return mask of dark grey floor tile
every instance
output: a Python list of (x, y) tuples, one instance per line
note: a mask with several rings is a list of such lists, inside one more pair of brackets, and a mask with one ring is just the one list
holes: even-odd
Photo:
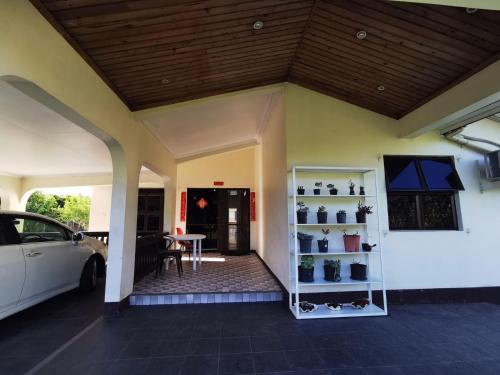
[(286, 371), (290, 370), (288, 363), (285, 356), (283, 352), (263, 352), (259, 353), (252, 353), (255, 367), (255, 371), (258, 373)]
[(144, 358), (148, 358), (152, 356), (155, 352), (160, 342), (155, 341), (141, 340), (131, 340), (127, 345), (120, 354), (119, 357), (121, 359)]
[(277, 351), (281, 351), (281, 344), (279, 339), (276, 337), (267, 336), (269, 337), (250, 337), (251, 343), (251, 348), (253, 352)]
[(192, 337), (195, 338), (217, 338), (221, 336), (221, 325), (217, 323), (213, 322), (214, 323), (208, 323), (201, 325), (195, 326), (192, 331)]
[(188, 350), (190, 340), (184, 339), (180, 339), (178, 340), (161, 340), (152, 354), (153, 357), (180, 356), (190, 354)]
[(500, 361), (496, 360), (486, 360), (484, 361), (470, 362), (470, 365), (474, 368), (476, 373), (478, 373), (482, 375), (496, 375), (500, 374)]
[(251, 351), (250, 338), (248, 337), (223, 337), (221, 340), (221, 353), (225, 354), (232, 353), (246, 353)]
[(366, 372), (370, 375), (405, 375), (405, 373), (399, 367), (389, 366), (383, 366), (381, 367), (370, 367), (364, 368)]
[(434, 365), (418, 365), (414, 366), (400, 366), (400, 368), (403, 372), (406, 375), (443, 375), (443, 373)]
[(189, 355), (219, 355), (220, 338), (216, 338), (194, 339), (193, 337), (189, 343), (187, 350)]
[(321, 358), (315, 351), (311, 350), (305, 350), (303, 351), (300, 350), (296, 351), (285, 351), (285, 355), (288, 363), (291, 370), (302, 370), (323, 369), (327, 367)]
[(453, 362), (451, 363), (446, 363), (436, 364), (435, 367), (437, 369), (444, 375), (467, 375), (474, 374), (476, 371), (471, 364), (464, 362)]
[(169, 357), (167, 358), (152, 358), (149, 363), (145, 370), (144, 375), (176, 375), (180, 374), (184, 361), (184, 357)]
[(220, 360), (220, 369), (219, 373), (224, 375), (235, 374), (254, 374), (254, 369), (253, 358), (251, 354), (247, 353), (241, 354), (231, 354), (221, 355)]
[(305, 350), (313, 348), (306, 335), (301, 335), (296, 334), (292, 335), (278, 335), (281, 346), (283, 350)]
[(181, 372), (182, 375), (213, 375), (218, 373), (219, 363), (218, 357), (214, 356), (187, 356), (184, 361), (183, 366)]
[(23, 374), (30, 369), (38, 364), (42, 359), (38, 357), (32, 358), (34, 357), (13, 357), (9, 358), (5, 358), (0, 360), (0, 374), (10, 374), (14, 375), (19, 374)]
[(363, 368), (337, 368), (333, 369), (330, 369), (330, 375), (368, 375), (368, 372)]
[(362, 361), (356, 356), (351, 354), (350, 350), (336, 349), (323, 349), (317, 351), (320, 356), (325, 364), (329, 368), (357, 367), (362, 367), (363, 365)]
[(106, 372), (106, 375), (143, 375), (148, 365), (149, 361), (148, 359), (127, 359), (125, 360), (120, 360), (112, 363)]

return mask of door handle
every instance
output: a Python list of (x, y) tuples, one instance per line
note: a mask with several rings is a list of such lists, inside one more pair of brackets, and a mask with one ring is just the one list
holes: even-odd
[(26, 254), (26, 257), (36, 257), (42, 254), (41, 252), (30, 252)]

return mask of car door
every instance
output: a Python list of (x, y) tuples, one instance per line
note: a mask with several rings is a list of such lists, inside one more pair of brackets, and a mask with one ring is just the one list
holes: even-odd
[(22, 249), (26, 264), (26, 279), (20, 302), (24, 303), (31, 299), (41, 299), (45, 296), (54, 295), (58, 290), (72, 286), (77, 287), (85, 260), (89, 253), (89, 249), (73, 244), (70, 237), (70, 232), (65, 228), (53, 222), (34, 217), (27, 216), (16, 218), (16, 227), (20, 237)]
[(0, 318), (6, 315), (9, 315), (9, 311), (14, 310), (20, 298), (25, 278), (25, 262), (20, 243), (19, 237), (13, 225), (12, 220), (0, 217)]

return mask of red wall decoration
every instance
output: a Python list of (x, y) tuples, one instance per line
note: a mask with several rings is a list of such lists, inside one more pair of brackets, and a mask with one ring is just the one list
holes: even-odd
[(213, 184), (215, 186), (224, 186), (224, 182), (222, 181), (214, 181)]
[(180, 221), (184, 222), (185, 220), (186, 222), (186, 211), (187, 197), (187, 193), (185, 192), (181, 192), (181, 198), (180, 217)]
[(256, 214), (255, 197), (255, 192), (250, 192), (250, 221), (256, 221)]

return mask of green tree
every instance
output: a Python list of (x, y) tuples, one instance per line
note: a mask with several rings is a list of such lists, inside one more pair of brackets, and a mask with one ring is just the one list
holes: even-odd
[(29, 198), (26, 207), (26, 211), (29, 212), (41, 214), (65, 223), (77, 230), (84, 230), (88, 228), (91, 198), (80, 195), (76, 196), (69, 196), (47, 195), (39, 191), (35, 191)]
[(35, 191), (29, 198), (27, 202), (26, 209), (27, 212), (37, 213), (43, 215), (50, 217), (56, 220), (60, 220), (59, 211), (58, 212), (59, 206), (58, 202), (54, 196), (50, 195), (46, 195), (39, 191)]
[(70, 225), (74, 223), (78, 225), (81, 229), (87, 229), (89, 223), (90, 205), (91, 201), (89, 197), (79, 195), (77, 196), (64, 196), (64, 203), (63, 207), (57, 209), (60, 216), (60, 220)]

